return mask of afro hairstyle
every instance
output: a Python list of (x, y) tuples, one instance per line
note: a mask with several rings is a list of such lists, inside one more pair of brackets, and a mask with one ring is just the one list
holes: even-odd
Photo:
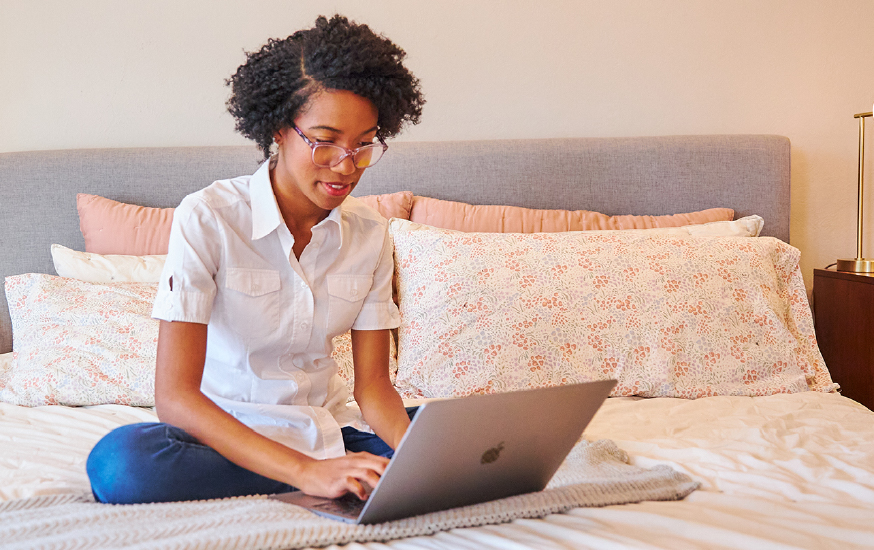
[(405, 51), (384, 37), (376, 34), (367, 25), (352, 23), (345, 17), (335, 15), (329, 20), (322, 16), (318, 17), (313, 28), (299, 31), (284, 39), (272, 39), (258, 51), (247, 53), (247, 60), (226, 82), (233, 90), (226, 105), (236, 121), (236, 130), (256, 143), (267, 157), (276, 131), (293, 126), (293, 121), (314, 95), (330, 89), (350, 91), (371, 101), (378, 111), (378, 137), (388, 138), (398, 134), (406, 123), (418, 124), (425, 101), (417, 78), (402, 65)]

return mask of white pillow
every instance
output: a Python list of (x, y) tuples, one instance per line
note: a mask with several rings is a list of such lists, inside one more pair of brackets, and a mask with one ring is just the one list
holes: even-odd
[(764, 223), (763, 218), (757, 215), (751, 215), (732, 221), (720, 221), (682, 227), (681, 229), (686, 229), (691, 236), (727, 236), (750, 237), (758, 237), (762, 230)]
[(103, 255), (85, 252), (75, 251), (58, 244), (51, 244), (51, 253), (55, 269), (59, 276), (94, 283), (110, 283), (133, 282), (158, 283), (167, 255), (132, 256), (128, 255)]
[(751, 215), (732, 221), (719, 221), (676, 227), (617, 230), (590, 230), (585, 233), (602, 234), (610, 234), (620, 232), (626, 234), (666, 235), (679, 236), (686, 235), (700, 237), (759, 237), (764, 224), (763, 218), (757, 215)]

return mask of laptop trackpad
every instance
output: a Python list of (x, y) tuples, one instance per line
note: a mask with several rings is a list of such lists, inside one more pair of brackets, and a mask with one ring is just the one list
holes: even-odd
[(308, 495), (300, 491), (270, 495), (269, 498), (297, 505), (308, 509), (317, 514), (349, 523), (355, 523), (367, 502), (360, 500), (357, 496), (350, 494), (345, 495), (337, 499), (330, 499)]

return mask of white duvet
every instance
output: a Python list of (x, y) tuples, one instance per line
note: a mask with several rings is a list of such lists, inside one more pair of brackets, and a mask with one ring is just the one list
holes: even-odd
[[(714, 397), (695, 400), (609, 398), (585, 432), (587, 439), (611, 439), (632, 456), (632, 463), (646, 467), (665, 463), (701, 482), (703, 487), (682, 501), (645, 503), (599, 508), (583, 508), (535, 520), (518, 520), (509, 524), (455, 530), (428, 537), (348, 546), (352, 548), (605, 548), (638, 547), (687, 548), (874, 548), (874, 413), (856, 403), (839, 395), (810, 392), (766, 397)], [(89, 491), (83, 464), (91, 447), (101, 436), (117, 425), (156, 419), (152, 410), (113, 405), (79, 408), (57, 406), (29, 408), (0, 404), (0, 498), (7, 500), (41, 495)]]

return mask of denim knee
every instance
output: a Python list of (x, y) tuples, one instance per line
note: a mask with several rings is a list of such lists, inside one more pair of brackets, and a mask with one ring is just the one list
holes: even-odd
[(161, 423), (139, 423), (122, 426), (115, 429), (101, 439), (92, 450), (87, 460), (86, 469), (95, 499), (100, 502), (106, 502), (120, 504), (145, 502), (142, 486), (153, 467), (151, 457), (162, 447), (166, 447), (166, 425)]
[(268, 494), (295, 490), (291, 486), (255, 473), (236, 465), (213, 449), (201, 443), (182, 429), (165, 423), (141, 423), (123, 426), (112, 431), (97, 444), (88, 458), (87, 469), (95, 499), (101, 502), (121, 504), (209, 499), (258, 494)]

